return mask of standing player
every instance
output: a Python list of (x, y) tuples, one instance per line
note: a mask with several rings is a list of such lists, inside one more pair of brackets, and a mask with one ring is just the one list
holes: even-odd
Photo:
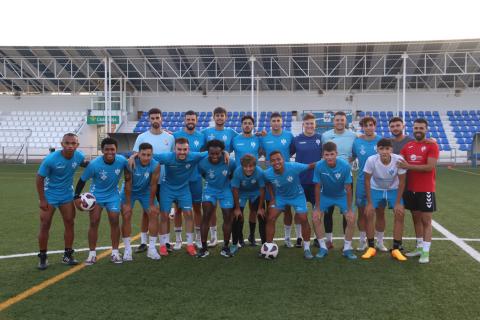
[[(260, 141), (259, 137), (255, 136), (253, 132), (255, 121), (253, 117), (248, 115), (242, 117), (241, 121), (242, 125), (242, 134), (236, 136), (233, 140), (233, 148), (235, 155), (235, 163), (237, 168), (241, 167), (241, 159), (248, 154), (253, 156), (257, 161), (260, 147)], [(257, 216), (257, 210), (250, 210), (249, 217), (249, 236), (248, 238), (251, 246), (255, 246), (255, 232)], [(239, 241), (240, 246), (244, 246), (243, 227), (243, 215), (241, 220), (235, 220), (241, 224), (237, 226), (240, 230)], [(259, 224), (265, 223), (260, 221), (260, 219), (264, 219), (264, 217), (259, 217)]]
[(292, 162), (285, 162), (280, 151), (274, 151), (269, 154), (271, 167), (264, 171), (265, 180), (268, 182), (267, 187), (270, 196), (269, 209), (266, 231), (266, 243), (272, 243), (274, 238), (276, 221), (279, 215), (289, 206), (294, 208), (297, 221), (301, 224), (302, 228), (303, 243), (304, 249), (304, 258), (309, 260), (313, 258), (310, 248), (310, 236), (311, 232), (307, 214), (307, 206), (304, 192), (300, 184), (299, 174), (306, 170), (314, 168), (315, 163), (307, 164)]
[[(162, 113), (160, 109), (156, 108), (153, 108), (148, 111), (149, 120), (151, 126), (149, 130), (139, 135), (136, 140), (133, 149), (134, 153), (129, 160), (130, 167), (132, 167), (135, 156), (139, 149), (140, 144), (145, 142), (150, 143), (153, 147), (153, 153), (158, 154), (172, 151), (174, 146), (174, 137), (170, 134), (162, 129)], [(148, 220), (148, 213), (144, 211), (142, 215), (141, 228), (141, 244), (134, 252), (143, 252), (147, 250), (147, 232), (149, 223)], [(163, 166), (161, 169), (159, 184), (162, 179), (164, 174)], [(159, 192), (160, 188), (158, 185), (157, 190), (157, 198), (159, 198)], [(170, 250), (170, 241), (168, 241), (167, 246)], [(168, 224), (168, 230), (170, 230), (170, 224)]]
[[(327, 131), (322, 134), (322, 144), (331, 141), (335, 143), (337, 149), (338, 157), (348, 162), (349, 162), (352, 156), (352, 149), (354, 141), (357, 136), (353, 131), (347, 129), (347, 118), (346, 113), (342, 111), (339, 111), (334, 114), (333, 124), (334, 122), (334, 129)], [(333, 248), (333, 207), (325, 212), (324, 223), (327, 241), (327, 246), (329, 249)], [(344, 232), (347, 225), (347, 221), (343, 215), (343, 226)], [(352, 185), (352, 191), (353, 189), (353, 183)]]
[(397, 168), (397, 163), (402, 159), (400, 155), (392, 154), (393, 149), (391, 140), (383, 138), (377, 142), (377, 154), (369, 157), (366, 162), (363, 169), (365, 182), (365, 188), (367, 203), (365, 208), (366, 226), (368, 242), (368, 249), (361, 258), (368, 259), (376, 255), (376, 250), (374, 244), (374, 212), (385, 211), (387, 204), (393, 211), (394, 215), (393, 244), (392, 257), (400, 261), (405, 261), (406, 259), (401, 252), (402, 240), (404, 224), (404, 208), (402, 198), (405, 186), (405, 176), (406, 170)]
[[(293, 147), (293, 151), (296, 155), (295, 161), (301, 163), (309, 164), (321, 160), (322, 154), (321, 134), (316, 133), (315, 129), (316, 127), (315, 116), (311, 113), (306, 113), (303, 118), (303, 133), (295, 137), (292, 145)], [(313, 168), (304, 172), (300, 173), (300, 179), (305, 195), (307, 203), (309, 201), (314, 209), (315, 205), (315, 185), (313, 182)], [(301, 247), (302, 239), (297, 236), (296, 247)], [(301, 225), (296, 223), (295, 227), (298, 235), (301, 233), (297, 230), (301, 230)], [(317, 239), (315, 237), (314, 242), (315, 246), (319, 246)]]
[(127, 159), (120, 155), (116, 154), (118, 144), (116, 140), (108, 137), (102, 140), (101, 145), (103, 156), (98, 157), (89, 164), (78, 181), (75, 190), (75, 205), (80, 209), (80, 195), (87, 181), (91, 179), (90, 191), (96, 198), (96, 204), (90, 212), (90, 224), (88, 234), (89, 247), (90, 251), (85, 264), (90, 265), (96, 263), (96, 246), (98, 235), (98, 229), (101, 217), (101, 212), (105, 208), (108, 215), (110, 225), (112, 248), (111, 262), (118, 264), (123, 262), (118, 250), (120, 237), (119, 218), (121, 202), (118, 186), (122, 172), (124, 173), (125, 185), (125, 211), (131, 210), (130, 206), (131, 200), (131, 175), (128, 169), (128, 163)]
[[(375, 134), (376, 126), (376, 119), (368, 116), (361, 119), (360, 124), (364, 133), (364, 134), (355, 139), (352, 150), (352, 161), (356, 158), (358, 159), (358, 171), (355, 196), (355, 202), (358, 209), (358, 218), (357, 222), (360, 238), (360, 243), (357, 249), (359, 251), (363, 251), (367, 248), (366, 233), (366, 226), (365, 207), (367, 204), (367, 199), (365, 189), (365, 175), (363, 169), (368, 158), (373, 155), (377, 154), (377, 142), (382, 138)], [(388, 251), (383, 242), (385, 226), (385, 220), (384, 211), (379, 210), (376, 214), (376, 220), (375, 218), (376, 228), (377, 248), (381, 251)]]
[[(201, 248), (201, 240), (200, 229), (202, 217), (201, 207), (203, 186), (201, 177), (199, 173), (196, 164), (195, 168), (190, 178), (189, 184), (190, 192), (192, 196), (192, 202), (194, 219), (195, 237), (197, 248)], [(203, 148), (205, 144), (205, 138), (204, 134), (196, 130), (196, 125), (198, 120), (197, 113), (191, 110), (190, 110), (185, 113), (184, 123), (185, 121), (185, 127), (181, 130), (174, 133), (175, 139), (182, 138), (186, 138), (189, 143), (189, 148), (190, 152), (200, 152)], [(175, 219), (175, 226), (176, 242), (174, 247), (175, 251), (181, 249), (182, 241), (181, 235), (182, 231), (182, 221), (180, 212), (177, 212)]]
[(414, 221), (421, 221), (423, 244), (423, 248), (417, 248), (412, 252), (407, 254), (407, 256), (420, 256), (419, 263), (428, 263), (432, 234), (432, 213), (436, 210), (435, 187), (435, 179), (436, 175), (435, 170), (436, 165), (439, 155), (439, 149), (437, 143), (426, 142), (426, 136), (428, 129), (428, 122), (424, 119), (420, 118), (415, 120), (413, 126), (413, 133), (416, 140), (407, 143), (400, 153), (404, 157), (405, 161), (400, 161), (398, 165), (400, 168), (408, 170), (407, 175), (407, 190), (404, 196), (405, 207), (412, 211)]
[(73, 203), (73, 177), (77, 168), (80, 166), (85, 167), (87, 163), (84, 161), (84, 156), (81, 152), (76, 150), (79, 146), (77, 134), (68, 133), (63, 136), (61, 143), (63, 149), (49, 154), (42, 162), (38, 171), (36, 179), (36, 187), (39, 198), (40, 218), (40, 228), (38, 236), (39, 248), (39, 260), (38, 269), (43, 270), (48, 267), (47, 250), (48, 238), (54, 212), (57, 207), (62, 215), (64, 225), (64, 237), (65, 249), (62, 263), (69, 265), (75, 265), (78, 263), (73, 256), (74, 227), (75, 209)]
[(198, 253), (197, 257), (203, 258), (209, 255), (207, 241), (209, 224), (211, 216), (215, 214), (215, 209), (218, 201), (223, 215), (223, 228), (224, 244), (220, 255), (228, 258), (233, 256), (230, 251), (229, 246), (232, 225), (233, 211), (233, 197), (230, 186), (230, 178), (233, 172), (235, 166), (233, 162), (222, 161), (222, 156), (225, 146), (223, 142), (219, 140), (211, 140), (205, 145), (208, 152), (208, 158), (205, 158), (200, 161), (198, 167), (201, 174), (205, 180), (205, 185), (202, 204), (203, 212), (201, 229), (202, 247)]
[[(215, 123), (215, 127), (211, 128), (205, 128), (202, 132), (205, 136), (206, 142), (214, 140), (219, 140), (223, 142), (225, 147), (224, 150), (230, 153), (233, 151), (233, 139), (239, 134), (231, 128), (225, 128), (225, 123), (227, 119), (227, 110), (222, 107), (216, 107), (213, 112), (213, 118)], [(209, 247), (214, 247), (217, 243), (216, 211), (215, 209), (215, 214), (211, 215), (210, 228), (210, 233), (211, 237)]]
[[(132, 261), (131, 238), (131, 221), (132, 211), (134, 207), (135, 201), (139, 201), (142, 207), (143, 211), (148, 213), (149, 217), (158, 214), (155, 203), (155, 199), (157, 191), (158, 181), (160, 174), (160, 167), (157, 161), (152, 159), (153, 151), (152, 145), (148, 143), (142, 143), (139, 147), (139, 151), (135, 160), (135, 167), (131, 173), (132, 177), (131, 203), (126, 205), (126, 198), (125, 185), (122, 186), (121, 195), (121, 199), (122, 205), (121, 209), (122, 219), (122, 235), (125, 249), (124, 250), (123, 261)], [(155, 260), (161, 258), (156, 251), (149, 251), (148, 257)], [(156, 254), (151, 255), (150, 252), (155, 252)]]
[(353, 252), (352, 243), (355, 221), (355, 216), (352, 209), (352, 187), (351, 189), (352, 178), (349, 163), (341, 158), (337, 158), (337, 146), (332, 142), (328, 142), (323, 145), (323, 159), (315, 167), (313, 180), (316, 184), (315, 196), (317, 204), (313, 213), (313, 223), (320, 246), (320, 251), (314, 256), (318, 259), (324, 258), (328, 253), (328, 249), (324, 235), (324, 226), (322, 223), (322, 219), (329, 208), (333, 206), (339, 207), (341, 213), (346, 218), (347, 224), (345, 231), (344, 245), (343, 250), (343, 256), (350, 260), (354, 260), (358, 258)]
[[(265, 241), (265, 213), (263, 207), (259, 204), (263, 204), (265, 197), (265, 184), (262, 169), (257, 166), (257, 160), (252, 154), (246, 154), (241, 159), (241, 164), (235, 169), (231, 183), (232, 191), (235, 205), (234, 212), (234, 218), (232, 230), (232, 240), (233, 244), (230, 249), (232, 254), (236, 253), (238, 249), (237, 243), (242, 240), (243, 214), (246, 203), (249, 202), (250, 216), (254, 216), (258, 215), (259, 225), (259, 229), (262, 245)], [(252, 222), (250, 222), (250, 233), (249, 240), (251, 244), (255, 244), (254, 232), (255, 227), (252, 228)]]

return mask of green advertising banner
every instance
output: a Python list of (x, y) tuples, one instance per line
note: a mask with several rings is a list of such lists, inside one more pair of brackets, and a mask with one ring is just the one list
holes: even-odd
[[(104, 116), (88, 116), (87, 119), (87, 124), (90, 125), (96, 125), (98, 124), (102, 125), (106, 124), (106, 117)], [(111, 119), (111, 123), (114, 124), (119, 124), (120, 121), (119, 116), (112, 116)]]

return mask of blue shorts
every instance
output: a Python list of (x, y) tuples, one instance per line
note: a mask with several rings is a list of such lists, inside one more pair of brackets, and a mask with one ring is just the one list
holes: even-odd
[(321, 193), (320, 196), (320, 211), (325, 214), (327, 212), (328, 212), (329, 208), (333, 206), (337, 206), (340, 210), (341, 214), (345, 214), (348, 210), (347, 202), (347, 198), (345, 194), (345, 196), (337, 197), (332, 197), (326, 196)]
[(121, 203), (121, 201), (120, 196), (115, 196), (110, 198), (106, 201), (99, 201), (98, 199), (96, 203), (102, 208), (105, 208), (107, 211), (108, 212), (120, 213)]
[(240, 194), (239, 197), (240, 207), (244, 209), (248, 201), (251, 205), (252, 204), (259, 198), (259, 195), (257, 194), (246, 194), (244, 195)]
[[(131, 201), (130, 205), (133, 210), (135, 202), (135, 201), (139, 201), (144, 211), (147, 211), (150, 207), (150, 195), (148, 194), (138, 194), (132, 193), (131, 196)], [(126, 201), (125, 197), (125, 193), (121, 192), (121, 204), (124, 205)]]
[(355, 192), (355, 203), (357, 207), (365, 207), (367, 203), (367, 200), (365, 188), (364, 179), (362, 179), (359, 182), (357, 178), (357, 184)]
[(203, 184), (201, 178), (197, 179), (199, 180), (191, 181), (190, 180), (189, 185), (192, 201), (192, 203), (201, 203), (202, 201)]
[[(398, 189), (388, 190), (381, 190), (371, 189), (371, 194), (373, 207), (376, 208), (385, 208), (388, 204), (388, 206), (391, 210), (395, 205), (398, 192)], [(400, 199), (400, 202), (403, 206), (403, 199)]]
[(204, 202), (210, 202), (214, 205), (216, 205), (218, 200), (219, 204), (220, 202), (220, 207), (224, 209), (229, 209), (234, 207), (234, 205), (233, 196), (230, 188), (220, 191), (219, 191), (211, 189), (205, 189), (203, 193), (202, 200)]
[(296, 197), (287, 199), (277, 196), (275, 199), (275, 206), (272, 208), (275, 208), (281, 211), (284, 211), (286, 206), (289, 206), (293, 208), (297, 214), (306, 214), (308, 210), (307, 209), (307, 205), (305, 197), (302, 193)]
[(50, 193), (45, 192), (45, 197), (48, 203), (49, 204), (56, 208), (57, 208), (62, 205), (69, 203), (73, 201), (73, 193), (71, 193), (69, 192), (61, 196), (49, 194)]
[(178, 190), (171, 190), (164, 182), (161, 186), (160, 195), (161, 193), (160, 202), (160, 212), (170, 212), (173, 203), (175, 202), (179, 209), (186, 211), (192, 211), (192, 197), (190, 191), (190, 189), (187, 185), (185, 188)]
[(315, 184), (302, 184), (302, 188), (303, 188), (306, 200), (306, 201), (311, 203), (313, 207), (314, 205), (315, 207)]

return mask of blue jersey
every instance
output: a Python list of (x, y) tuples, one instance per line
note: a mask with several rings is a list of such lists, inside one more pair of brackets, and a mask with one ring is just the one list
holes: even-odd
[(164, 164), (165, 169), (165, 173), (163, 181), (167, 184), (170, 190), (180, 190), (185, 187), (189, 185), (190, 178), (192, 174), (197, 170), (197, 165), (199, 161), (203, 158), (207, 156), (207, 152), (189, 152), (185, 160), (178, 160), (174, 152), (168, 152), (170, 153), (154, 154), (154, 159), (158, 161), (160, 164)]
[(230, 176), (233, 172), (235, 168), (235, 164), (231, 161), (229, 161), (229, 164), (224, 163), (223, 159), (217, 164), (212, 164), (207, 157), (201, 160), (198, 165), (199, 170), (200, 174), (204, 177), (205, 181), (205, 190), (212, 189), (216, 191), (222, 191), (230, 188)]
[(132, 194), (134, 193), (140, 195), (145, 195), (150, 194), (151, 179), (154, 172), (158, 165), (160, 165), (153, 158), (147, 166), (143, 166), (137, 156), (135, 160), (135, 167), (132, 173)]
[(359, 166), (357, 180), (363, 181), (364, 176), (364, 172), (363, 170), (368, 157), (377, 154), (377, 143), (382, 137), (375, 135), (374, 140), (367, 140), (363, 138), (359, 138), (355, 139), (352, 150), (352, 158), (358, 158)]
[[(322, 157), (322, 149), (321, 134), (315, 134), (312, 136), (307, 136), (302, 133), (294, 138), (293, 145), (293, 151), (296, 155), (295, 160), (296, 162), (303, 163), (307, 164), (319, 161)], [(313, 169), (300, 173), (300, 180), (302, 185), (313, 184)]]
[(260, 145), (260, 140), (257, 136), (253, 135), (250, 137), (246, 137), (242, 134), (237, 136), (233, 140), (233, 149), (235, 153), (235, 162), (237, 167), (241, 167), (240, 161), (243, 156), (247, 154), (252, 154), (258, 161), (258, 156)]
[(334, 129), (330, 129), (332, 130), (327, 131), (322, 134), (322, 144), (331, 141), (337, 145), (338, 157), (343, 159), (348, 162), (352, 155), (352, 149), (354, 141), (357, 137), (357, 136), (354, 132), (349, 130), (345, 130), (342, 134), (335, 133)]
[(65, 195), (65, 192), (69, 192), (73, 193), (73, 178), (76, 170), (81, 163), (83, 163), (85, 157), (83, 153), (79, 151), (75, 151), (71, 159), (66, 159), (62, 154), (60, 149), (48, 155), (43, 161), (40, 166), (37, 174), (45, 178), (44, 183), (44, 189), (46, 193), (56, 196), (61, 196)]
[[(205, 138), (204, 134), (196, 130), (195, 130), (193, 134), (191, 134), (187, 133), (183, 128), (182, 130), (175, 132), (173, 135), (175, 139), (180, 138), (184, 138), (188, 139), (189, 143), (189, 150), (192, 152), (200, 152), (204, 146), (205, 144)], [(201, 178), (198, 172), (199, 171), (196, 167), (191, 176), (190, 181), (196, 181)]]
[(308, 169), (308, 165), (294, 162), (284, 163), (284, 172), (281, 174), (276, 174), (272, 166), (264, 171), (265, 180), (272, 184), (274, 190), (275, 196), (279, 196), (283, 198), (287, 198), (291, 199), (296, 197), (299, 195), (305, 193), (300, 183), (299, 174), (304, 171)]
[(352, 183), (352, 178), (350, 166), (348, 162), (340, 158), (337, 158), (335, 167), (330, 167), (325, 160), (322, 160), (316, 164), (314, 171), (314, 175), (313, 180), (314, 183), (320, 183), (322, 187), (321, 193), (327, 196), (332, 197), (341, 197), (346, 195), (345, 185)]
[(274, 135), (271, 131), (265, 136), (261, 138), (261, 146), (265, 153), (266, 161), (270, 161), (270, 153), (276, 150), (281, 152), (285, 162), (290, 162), (290, 156), (292, 152), (292, 143), (294, 138), (292, 133), (288, 131), (282, 130), (282, 133), (279, 135)]
[(228, 152), (232, 152), (233, 150), (233, 138), (237, 136), (238, 134), (237, 132), (230, 128), (225, 128), (222, 130), (218, 130), (214, 127), (210, 127), (212, 128), (207, 128), (202, 131), (202, 132), (205, 136), (206, 142), (213, 140), (219, 140), (224, 142), (225, 146), (225, 150)]
[(263, 171), (260, 167), (257, 166), (254, 172), (251, 176), (246, 176), (243, 171), (243, 167), (238, 167), (235, 169), (231, 183), (231, 187), (239, 189), (239, 194), (242, 196), (248, 197), (252, 196), (259, 195), (259, 190), (265, 186)]
[(82, 174), (81, 179), (85, 182), (91, 178), (92, 180), (90, 187), (90, 192), (94, 194), (98, 202), (111, 201), (111, 197), (118, 197), (119, 193), (118, 184), (125, 168), (128, 170), (128, 162), (126, 158), (120, 155), (116, 155), (113, 163), (107, 164), (104, 160), (104, 156), (98, 157), (89, 163), (89, 164)]

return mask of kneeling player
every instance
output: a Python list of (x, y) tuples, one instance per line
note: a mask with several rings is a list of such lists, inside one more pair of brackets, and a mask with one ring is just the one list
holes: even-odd
[(324, 225), (322, 221), (325, 213), (333, 206), (337, 206), (346, 219), (347, 224), (345, 232), (345, 236), (343, 252), (343, 256), (350, 260), (358, 258), (353, 252), (352, 245), (352, 240), (355, 223), (355, 216), (352, 209), (352, 191), (351, 187), (352, 179), (351, 171), (348, 162), (340, 158), (337, 158), (337, 148), (335, 143), (328, 142), (323, 145), (323, 159), (315, 167), (313, 180), (316, 184), (315, 190), (316, 206), (313, 212), (313, 222), (320, 248), (315, 257), (319, 259), (323, 258), (329, 253), (326, 244), (326, 240), (324, 237)]
[(286, 206), (290, 206), (295, 209), (296, 219), (301, 225), (304, 248), (304, 257), (307, 259), (313, 259), (310, 249), (310, 237), (311, 231), (307, 215), (307, 206), (303, 188), (301, 187), (299, 175), (302, 172), (314, 168), (315, 163), (307, 164), (292, 162), (285, 163), (282, 155), (280, 151), (272, 151), (269, 156), (271, 167), (264, 171), (265, 180), (268, 182), (267, 187), (271, 199), (268, 210), (268, 218), (266, 228), (266, 242), (272, 244), (275, 232), (275, 224), (278, 217), (281, 213), (285, 211)]
[(406, 259), (400, 251), (402, 243), (402, 238), (404, 222), (404, 208), (402, 198), (405, 185), (405, 178), (406, 170), (397, 167), (397, 163), (402, 159), (399, 155), (393, 154), (393, 148), (391, 140), (383, 138), (377, 142), (377, 150), (378, 154), (369, 157), (366, 162), (363, 170), (365, 175), (365, 188), (367, 200), (367, 205), (365, 209), (366, 220), (366, 227), (368, 243), (368, 249), (362, 256), (363, 259), (368, 259), (376, 255), (376, 250), (374, 244), (374, 225), (373, 218), (376, 212), (384, 212), (386, 205), (393, 209), (394, 215), (393, 246), (392, 257), (400, 261), (405, 261)]
[[(258, 205), (263, 203), (265, 196), (265, 184), (262, 169), (256, 165), (256, 159), (252, 154), (247, 154), (240, 159), (241, 167), (236, 168), (234, 172), (231, 184), (235, 206), (234, 213), (234, 218), (232, 232), (232, 241), (233, 245), (230, 248), (232, 255), (238, 251), (238, 242), (242, 234), (243, 222), (243, 215), (244, 209), (248, 200), (250, 212), (258, 215), (259, 224), (259, 228), (262, 244), (265, 242), (265, 213), (263, 207)], [(254, 243), (254, 232), (255, 228), (250, 228), (250, 243)]]

